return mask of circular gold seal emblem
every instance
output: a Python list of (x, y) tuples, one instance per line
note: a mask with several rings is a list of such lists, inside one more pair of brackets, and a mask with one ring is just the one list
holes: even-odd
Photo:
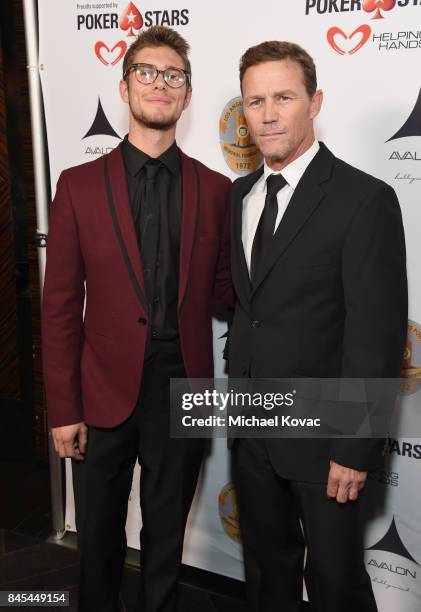
[(220, 120), (220, 143), (223, 155), (227, 164), (232, 171), (240, 175), (246, 175), (256, 170), (259, 166), (262, 160), (262, 156), (259, 150), (255, 144), (251, 142), (251, 138), (243, 111), (243, 103), (241, 97), (236, 97), (229, 101), (223, 109)]
[(415, 393), (421, 385), (421, 326), (414, 321), (408, 320), (408, 334), (404, 354), (403, 364), (401, 373), (402, 377), (401, 388), (401, 393), (406, 395)]
[(231, 482), (224, 486), (219, 495), (218, 501), (219, 513), (222, 526), (226, 534), (233, 540), (238, 542), (240, 540), (239, 517), (238, 509), (234, 486)]

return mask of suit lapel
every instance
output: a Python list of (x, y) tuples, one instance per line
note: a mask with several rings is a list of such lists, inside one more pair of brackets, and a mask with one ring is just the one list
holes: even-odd
[(232, 200), (231, 204), (232, 208), (232, 247), (233, 251), (232, 266), (232, 272), (233, 280), (238, 299), (242, 302), (244, 306), (248, 311), (251, 294), (251, 286), (249, 274), (242, 239), (243, 199), (250, 191), (255, 183), (263, 173), (263, 166), (256, 171), (237, 181), (232, 188)]
[(178, 304), (180, 309), (186, 294), (193, 245), (196, 237), (200, 215), (200, 179), (198, 169), (193, 159), (181, 152), (182, 170), (182, 195), (183, 199), (181, 224), (180, 253), (179, 288)]
[(328, 149), (321, 142), (319, 151), (309, 165), (303, 175), (296, 188), (273, 238), (264, 255), (263, 259), (259, 263), (255, 281), (252, 289), (253, 293), (257, 290), (277, 261), (285, 251), (317, 207), (324, 196), (324, 192), (320, 185), (330, 177), (332, 169), (334, 158)]
[[(141, 261), (128, 193), (126, 176), (121, 149), (121, 144), (108, 155), (107, 162), (110, 188), (111, 194), (108, 193), (109, 202), (114, 225), (117, 236), (125, 263), (129, 273), (130, 279), (135, 290), (136, 294), (144, 309), (148, 312), (148, 301), (146, 297)], [(115, 214), (114, 216), (112, 208), (114, 208)]]

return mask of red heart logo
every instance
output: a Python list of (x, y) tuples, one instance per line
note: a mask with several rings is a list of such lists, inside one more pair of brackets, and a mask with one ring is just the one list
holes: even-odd
[[(329, 44), (338, 54), (343, 55), (347, 53), (351, 55), (358, 51), (367, 41), (369, 39), (371, 32), (371, 28), (368, 24), (363, 24), (353, 31), (351, 35), (347, 36), (342, 29), (336, 26), (330, 28), (327, 33), (327, 39)], [(351, 40), (357, 33), (362, 35), (360, 40), (350, 51), (345, 51), (340, 48), (334, 38), (339, 35), (343, 37), (346, 40)]]
[[(97, 41), (94, 48), (96, 55), (101, 62), (105, 65), (115, 65), (124, 55), (127, 49), (127, 45), (125, 41), (120, 41), (115, 44), (111, 49), (102, 41)], [(104, 56), (104, 51), (109, 52), (107, 53), (112, 54), (116, 49), (120, 50), (117, 56), (111, 61), (107, 61)]]

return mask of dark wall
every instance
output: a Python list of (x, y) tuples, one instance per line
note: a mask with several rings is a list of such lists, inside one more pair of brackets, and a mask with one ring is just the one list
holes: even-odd
[(41, 369), (40, 336), (40, 313), (37, 250), (34, 240), (36, 225), (32, 147), (23, 16), (21, 0), (0, 2), (0, 428), (2, 435), (0, 446), (0, 454), (10, 456), (29, 455), (46, 456), (47, 435)]

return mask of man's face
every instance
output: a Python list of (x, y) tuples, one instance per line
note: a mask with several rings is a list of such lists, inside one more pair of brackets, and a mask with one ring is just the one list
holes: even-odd
[(322, 99), (322, 91), (317, 91), (311, 99), (304, 85), (304, 76), (301, 66), (296, 61), (287, 60), (270, 61), (255, 65), (247, 69), (244, 75), (242, 85), (245, 116), (254, 141), (262, 152), (268, 163), (281, 163), (285, 165), (301, 155), (312, 143), (314, 138), (313, 125), (313, 120), (320, 110)]
[[(179, 88), (172, 88), (165, 83), (163, 75), (159, 74), (154, 83), (144, 84), (137, 81), (134, 71), (130, 71), (126, 81), (120, 81), (120, 93), (123, 100), (129, 104), (132, 119), (138, 123), (147, 127), (164, 130), (168, 129), (175, 125), (184, 109), (188, 106), (191, 96), (191, 88), (187, 90), (187, 83)], [(171, 48), (164, 45), (159, 47), (146, 47), (140, 50), (134, 57), (132, 63), (140, 63), (153, 64), (160, 70), (172, 67), (184, 69), (182, 58)]]

